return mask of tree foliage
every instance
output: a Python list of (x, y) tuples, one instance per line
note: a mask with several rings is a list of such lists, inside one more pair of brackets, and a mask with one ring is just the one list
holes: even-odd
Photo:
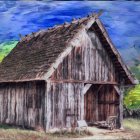
[(126, 94), (124, 98), (124, 104), (127, 108), (134, 109), (140, 108), (140, 85), (136, 85), (135, 87), (130, 89), (127, 91), (126, 90)]
[[(124, 104), (127, 108), (132, 109), (140, 109), (140, 84), (132, 88), (127, 90), (125, 94), (124, 100)], [(134, 63), (135, 63), (131, 69), (132, 72), (139, 81), (140, 81), (140, 61), (136, 59), (135, 58)]]

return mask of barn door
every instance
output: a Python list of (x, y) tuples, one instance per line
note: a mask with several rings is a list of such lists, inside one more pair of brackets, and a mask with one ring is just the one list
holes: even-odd
[(97, 108), (96, 103), (96, 99), (95, 94), (93, 88), (95, 87), (91, 86), (89, 90), (88, 90), (84, 96), (84, 112), (85, 120), (88, 122), (95, 121), (96, 119), (96, 106)]

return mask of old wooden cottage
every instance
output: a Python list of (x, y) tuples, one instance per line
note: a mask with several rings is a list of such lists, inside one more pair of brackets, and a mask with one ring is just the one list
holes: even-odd
[(122, 102), (123, 94), (122, 90), (124, 85), (130, 85), (135, 84), (135, 79), (132, 77), (130, 72), (122, 60), (121, 57), (111, 41), (106, 31), (104, 26), (98, 17), (98, 14), (94, 14), (84, 18), (74, 20), (70, 23), (65, 23), (46, 30), (43, 30), (26, 36), (21, 39), (16, 46), (2, 62), (0, 68), (0, 123), (4, 123), (24, 126), (25, 127), (33, 127), (40, 126), (47, 130), (54, 128), (70, 127), (78, 120), (85, 120), (88, 122), (93, 122), (102, 120), (106, 120), (108, 116), (113, 115), (117, 116), (117, 128), (121, 127), (121, 123), (123, 118), (123, 110)]

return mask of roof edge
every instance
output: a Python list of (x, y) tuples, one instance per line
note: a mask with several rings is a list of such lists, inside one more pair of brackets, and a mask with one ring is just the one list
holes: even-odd
[(106, 39), (106, 40), (110, 46), (113, 52), (117, 58), (119, 62), (124, 70), (127, 76), (131, 82), (133, 84), (137, 84), (138, 83), (136, 78), (133, 77), (130, 71), (125, 64), (118, 51), (113, 43), (110, 38), (103, 24), (98, 17), (96, 20), (97, 25), (98, 25), (102, 32), (102, 33)]
[(89, 20), (87, 24), (87, 25), (84, 26), (84, 24), (81, 28), (74, 36), (67, 44), (68, 48), (67, 46), (66, 49), (57, 57), (55, 62), (53, 63), (52, 64), (49, 69), (47, 73), (42, 76), (42, 77), (44, 80), (48, 80), (55, 70), (56, 68), (57, 70), (58, 65), (61, 63), (64, 58), (65, 57), (69, 54), (74, 47), (77, 47), (73, 45), (76, 39), (76, 36), (78, 36), (82, 30), (88, 30), (93, 24), (96, 20), (96, 17), (97, 19), (99, 15), (97, 14), (93, 15), (95, 16), (92, 15)]

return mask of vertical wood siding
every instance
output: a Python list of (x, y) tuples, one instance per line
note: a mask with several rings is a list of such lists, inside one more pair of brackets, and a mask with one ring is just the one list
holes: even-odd
[[(20, 125), (30, 127), (35, 127), (39, 125), (46, 128), (46, 130), (53, 128), (70, 127), (76, 125), (76, 121), (84, 119), (90, 121), (105, 120), (108, 115), (117, 115), (118, 109), (118, 97), (112, 86), (113, 85), (105, 85), (98, 91), (101, 85), (94, 85), (88, 90), (86, 94), (83, 93), (84, 85), (86, 81), (109, 82), (118, 82), (118, 75), (115, 69), (113, 62), (109, 56), (103, 45), (99, 40), (98, 36), (94, 32), (88, 31), (83, 31), (77, 39), (79, 43), (75, 44), (75, 45), (70, 54), (63, 59), (63, 60), (50, 78), (45, 85), (45, 82), (34, 82), (16, 83), (0, 84), (0, 123), (6, 123)], [(63, 80), (75, 80), (81, 82), (66, 82)]]
[[(107, 85), (102, 85), (104, 86), (99, 85), (93, 85), (87, 92), (84, 97), (84, 102), (85, 120), (86, 120), (90, 122), (97, 121), (101, 121), (106, 120), (108, 116), (115, 116), (119, 117), (119, 99), (118, 95), (113, 88), (113, 86)], [(99, 87), (101, 86), (101, 88)], [(100, 88), (100, 91), (99, 89)]]
[(108, 85), (104, 85), (99, 91), (98, 96), (98, 112), (99, 114), (98, 119), (99, 121), (106, 120), (108, 116), (115, 116), (119, 117), (119, 97), (115, 90), (114, 90), (113, 86)]
[(1, 84), (0, 87), (0, 123), (4, 123), (18, 125), (25, 127), (35, 127), (39, 125), (39, 126), (44, 127), (44, 103), (45, 87), (45, 83), (43, 82), (28, 82), (24, 83), (13, 83)]
[(52, 80), (62, 80), (71, 79), (78, 80), (97, 81), (106, 81), (115, 82), (119, 79), (115, 78), (119, 75), (116, 75), (115, 68), (113, 62), (102, 44), (101, 43), (98, 37), (94, 32), (90, 31), (86, 32), (83, 32), (81, 36), (79, 38), (80, 45), (75, 45), (75, 46), (69, 55), (65, 57), (53, 74), (51, 77)]
[(69, 127), (75, 123), (76, 123), (76, 120), (84, 119), (84, 112), (83, 114), (84, 106), (83, 102), (84, 95), (82, 94), (82, 90), (84, 85), (82, 84), (60, 83), (47, 83), (47, 96), (46, 100), (47, 104), (47, 110), (46, 121), (47, 119), (46, 125), (46, 129), (54, 128), (55, 127), (59, 128), (64, 127)]
[[(113, 62), (108, 54), (108, 53), (104, 47), (104, 44), (101, 43), (97, 35), (92, 31), (83, 31), (78, 38), (79, 43), (75, 44), (75, 46), (72, 50), (71, 53), (66, 56), (63, 60), (50, 78), (50, 83), (47, 84), (47, 111), (48, 115), (46, 115), (47, 120), (46, 125), (46, 129), (57, 127), (70, 127), (78, 120), (84, 119), (89, 122), (106, 120), (108, 116), (113, 115), (118, 116), (119, 98), (112, 85), (94, 85), (88, 90), (86, 94), (83, 94), (82, 91), (84, 88), (84, 84), (86, 84), (86, 81), (109, 82), (114, 82), (118, 83), (119, 77), (115, 69)], [(73, 81), (82, 81), (81, 83), (75, 82)], [(67, 83), (64, 81), (67, 80)], [(71, 82), (68, 81), (71, 80)]]
[(47, 96), (46, 101), (47, 103), (46, 108), (47, 106), (46, 125), (46, 130), (54, 128), (71, 127), (72, 125), (76, 125), (77, 120), (81, 120), (84, 119), (88, 122), (101, 121), (106, 120), (108, 116), (117, 116), (118, 118), (119, 112), (119, 98), (117, 94), (113, 88), (113, 86), (107, 85), (92, 85), (90, 89), (85, 93), (82, 92), (84, 88), (85, 85), (82, 83), (54, 83), (50, 82), (52, 83), (47, 83), (47, 93), (46, 91)]

